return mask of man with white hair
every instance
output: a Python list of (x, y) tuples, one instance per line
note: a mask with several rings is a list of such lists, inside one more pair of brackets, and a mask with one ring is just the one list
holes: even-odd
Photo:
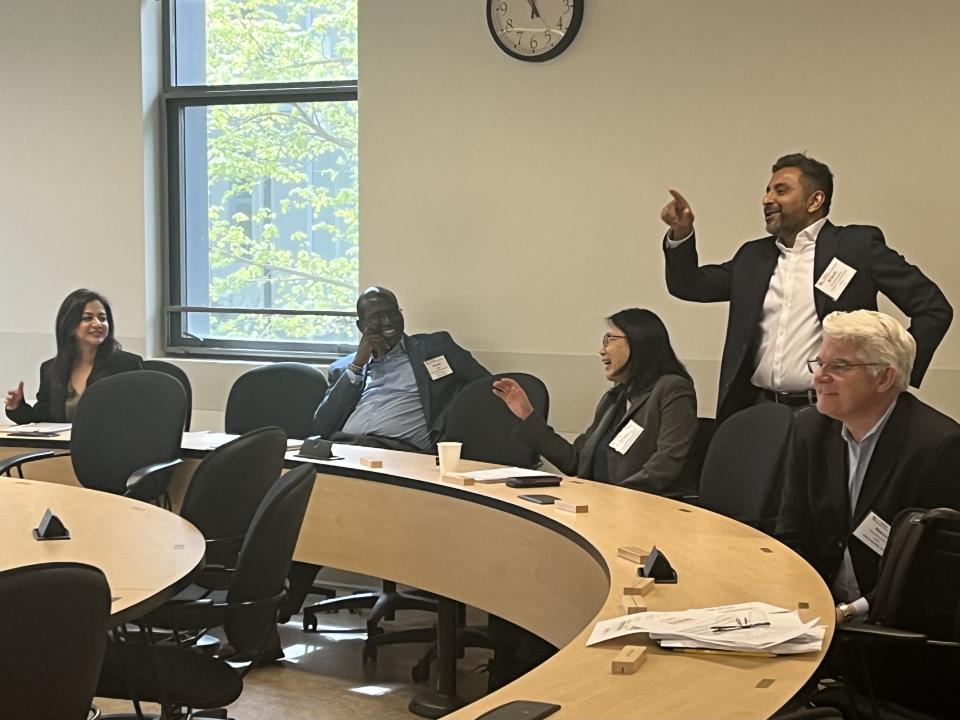
[(878, 577), (880, 560), (892, 521), (905, 508), (960, 507), (960, 425), (907, 392), (917, 346), (913, 338), (896, 319), (875, 311), (832, 312), (823, 321), (824, 336), (817, 356), (808, 362), (817, 394), (817, 406), (797, 413), (776, 535), (806, 559), (823, 576), (838, 602), (837, 618), (840, 623), (865, 613)]

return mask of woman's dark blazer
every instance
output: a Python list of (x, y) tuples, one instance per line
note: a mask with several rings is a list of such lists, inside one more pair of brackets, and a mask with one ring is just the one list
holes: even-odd
[[(676, 375), (663, 375), (652, 386), (632, 394), (630, 409), (614, 430), (613, 438), (630, 419), (644, 429), (624, 455), (606, 446), (609, 483), (658, 494), (666, 493), (681, 472), (697, 431), (696, 398), (693, 383), (687, 378)], [(517, 426), (514, 433), (564, 473), (592, 480), (593, 455), (598, 443), (608, 431), (616, 409), (616, 402), (622, 390), (615, 386), (602, 397), (591, 426), (571, 444), (554, 431), (541, 416), (534, 414)]]
[[(15, 409), (6, 411), (7, 416), (17, 424), (33, 422), (65, 422), (66, 387), (52, 378), (55, 358), (43, 362), (40, 367), (40, 382), (36, 404), (31, 406), (25, 400)], [(138, 355), (118, 350), (103, 358), (96, 360), (87, 382), (88, 387), (100, 379), (120, 373), (142, 369), (142, 358)]]

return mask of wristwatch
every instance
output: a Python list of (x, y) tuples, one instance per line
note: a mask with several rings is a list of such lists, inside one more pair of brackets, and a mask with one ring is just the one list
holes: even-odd
[(852, 605), (842, 602), (837, 605), (837, 609), (840, 613), (843, 622), (847, 622), (858, 616)]

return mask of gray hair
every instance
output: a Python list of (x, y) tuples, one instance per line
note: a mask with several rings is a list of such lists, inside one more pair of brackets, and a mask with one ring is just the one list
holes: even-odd
[(886, 366), (893, 368), (896, 373), (896, 386), (899, 391), (905, 391), (908, 386), (916, 354), (916, 341), (896, 319), (881, 312), (868, 310), (858, 310), (849, 312), (832, 312), (823, 319), (823, 334), (831, 339), (854, 342), (858, 349), (858, 360), (865, 362), (878, 363), (880, 366), (867, 368), (875, 376), (880, 374)]

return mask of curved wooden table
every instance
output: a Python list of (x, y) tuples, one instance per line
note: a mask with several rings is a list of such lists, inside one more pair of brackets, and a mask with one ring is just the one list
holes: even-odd
[[(829, 590), (809, 564), (776, 540), (723, 516), (652, 495), (589, 481), (565, 479), (562, 486), (539, 491), (589, 505), (589, 513), (576, 515), (517, 499), (524, 492), (501, 484), (463, 487), (441, 482), (432, 456), (336, 446), (335, 453), (347, 459), (319, 464), (317, 481), (296, 551), (297, 560), (356, 571), (426, 589), (501, 616), (537, 634), (560, 648), (555, 656), (517, 681), (447, 717), (465, 720), (515, 698), (561, 704), (557, 718), (766, 718), (798, 691), (818, 666), (833, 634), (834, 606)], [(775, 658), (736, 658), (671, 653), (652, 646), (648, 660), (635, 675), (615, 676), (610, 673), (610, 662), (623, 645), (647, 643), (646, 635), (589, 648), (584, 645), (595, 621), (620, 615), (621, 588), (636, 581), (637, 565), (616, 556), (619, 545), (656, 546), (665, 552), (680, 577), (677, 585), (659, 585), (645, 598), (650, 610), (677, 610), (759, 600), (799, 611), (804, 621), (819, 616), (828, 629), (822, 653)], [(383, 459), (383, 469), (371, 470), (358, 464), (360, 456)], [(463, 470), (480, 464), (460, 463)]]
[[(99, 567), (107, 577), (112, 597), (111, 621), (119, 625), (157, 607), (174, 594), (179, 583), (202, 562), (206, 544), (200, 532), (185, 520), (156, 506), (103, 492), (60, 484), (0, 477), (0, 527), (3, 533), (0, 548), (0, 570), (47, 562), (80, 562)], [(36, 541), (31, 534), (49, 507), (61, 518), (71, 534), (70, 540)]]

